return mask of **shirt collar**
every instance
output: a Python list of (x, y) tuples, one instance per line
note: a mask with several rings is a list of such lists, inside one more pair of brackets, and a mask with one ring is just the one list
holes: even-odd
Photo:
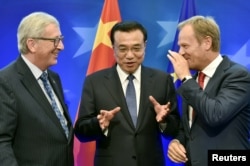
[[(129, 74), (125, 73), (118, 64), (116, 68), (118, 73), (118, 74), (122, 83), (126, 81)], [(132, 74), (134, 75), (135, 79), (139, 81), (140, 83), (141, 77), (141, 65), (140, 65), (137, 70), (133, 73)]]
[(210, 78), (212, 77), (220, 63), (221, 63), (223, 59), (220, 53), (209, 65), (202, 70), (203, 73)]
[(41, 70), (27, 59), (24, 55), (21, 55), (22, 58), (29, 68), (37, 80), (38, 80), (41, 75), (43, 72), (42, 70)]

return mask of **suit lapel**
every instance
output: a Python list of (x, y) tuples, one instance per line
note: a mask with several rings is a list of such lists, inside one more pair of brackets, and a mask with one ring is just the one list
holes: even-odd
[[(64, 115), (67, 120), (69, 129), (70, 134), (69, 132), (69, 138), (71, 138), (70, 135), (74, 134), (73, 133), (73, 129), (71, 120), (67, 107), (66, 107), (63, 95), (60, 89), (62, 89), (62, 87), (59, 87), (60, 83), (61, 82), (57, 79), (56, 79), (57, 77), (52, 74), (52, 71), (51, 73), (49, 69), (48, 71), (49, 75), (48, 73), (50, 83), (60, 103), (63, 109)], [(61, 127), (61, 124), (60, 125)]]
[[(204, 90), (207, 94), (210, 94), (214, 92), (215, 87), (220, 86), (219, 84), (218, 86), (218, 80), (221, 80), (221, 77), (226, 69), (230, 67), (230, 63), (229, 59), (225, 56), (224, 58), (223, 56), (223, 60), (216, 70), (216, 71), (212, 77), (207, 84)], [(197, 72), (194, 76), (194, 79), (196, 79), (198, 75), (198, 74)], [(195, 124), (196, 117), (195, 115), (194, 120), (193, 124), (194, 122)]]
[(37, 103), (42, 109), (46, 114), (53, 122), (63, 133), (64, 134), (63, 128), (62, 128), (60, 123), (51, 106), (45, 95), (37, 81), (28, 67), (22, 59), (21, 57), (20, 57), (17, 62), (17, 66), (20, 77), (22, 82), (24, 86), (31, 95), (37, 102)]
[(125, 97), (120, 80), (120, 79), (116, 70), (116, 69), (115, 65), (112, 69), (111, 67), (112, 72), (108, 72), (108, 74), (103, 77), (105, 77), (104, 81), (104, 85), (108, 90), (109, 91), (111, 96), (113, 99), (117, 104), (117, 105), (121, 107), (121, 112), (125, 118), (128, 122), (131, 127), (134, 128), (134, 126), (132, 120), (130, 116), (129, 110), (128, 110)]
[(67, 118), (68, 122), (72, 123), (71, 122), (71, 119), (69, 114), (67, 110), (68, 110), (65, 104), (64, 98), (62, 93), (60, 89), (62, 88), (58, 86), (59, 84), (59, 80), (56, 80), (50, 72), (49, 73), (49, 79), (51, 86), (52, 84), (53, 89), (61, 104), (62, 105), (65, 116)]
[(211, 79), (210, 77), (210, 79), (205, 89), (205, 90), (207, 93), (212, 92), (213, 92), (214, 86), (216, 86), (214, 85), (219, 86), (218, 84), (218, 80), (221, 80), (221, 76), (223, 75), (224, 71), (230, 67), (230, 62), (228, 58), (227, 57), (223, 57), (223, 61), (221, 63), (218, 67), (216, 71), (212, 77)]
[(137, 124), (137, 129), (139, 129), (141, 125), (142, 125), (144, 121), (143, 120), (147, 111), (150, 111), (146, 108), (150, 108), (149, 107), (148, 105), (150, 104), (149, 99), (149, 95), (153, 94), (151, 92), (151, 91), (153, 88), (154, 83), (154, 79), (152, 79), (152, 75), (151, 71), (146, 69), (146, 68), (142, 66), (141, 71), (141, 88), (140, 93), (141, 91), (140, 98), (139, 111), (138, 115)]

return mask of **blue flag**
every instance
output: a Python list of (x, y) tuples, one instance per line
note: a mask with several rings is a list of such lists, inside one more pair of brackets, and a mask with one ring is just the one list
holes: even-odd
[[(180, 14), (179, 21), (180, 22), (181, 22), (191, 17), (196, 15), (195, 0), (183, 0), (183, 2)], [(175, 75), (173, 67), (172, 65), (170, 61), (167, 67), (167, 72), (171, 73), (171, 75), (173, 78), (174, 83), (176, 88), (178, 88), (180, 86), (181, 82), (182, 81), (178, 80), (176, 74)], [(178, 43), (178, 33), (179, 35), (178, 29), (177, 29), (173, 43), (172, 50), (178, 52), (179, 48)], [(181, 116), (182, 114), (182, 103), (181, 98), (182, 97), (178, 96), (178, 107), (180, 114)], [(176, 165), (181, 166), (184, 164), (177, 164), (170, 161), (168, 162), (171, 162), (166, 164), (169, 165)]]
[[(182, 6), (179, 19), (179, 22), (181, 22), (191, 17), (196, 15), (197, 13), (196, 14), (195, 0), (184, 0)], [(167, 67), (167, 71), (171, 74), (174, 79), (174, 81), (176, 88), (179, 87), (180, 83), (180, 82), (177, 78), (176, 74), (174, 72), (172, 64), (171, 65), (170, 61)], [(178, 44), (178, 36), (179, 32), (178, 29), (177, 29), (173, 43), (172, 50), (178, 52), (179, 48)], [(180, 101), (179, 103), (181, 103)]]

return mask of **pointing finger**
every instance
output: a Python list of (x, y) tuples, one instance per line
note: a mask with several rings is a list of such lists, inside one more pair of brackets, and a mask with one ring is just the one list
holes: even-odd
[(149, 99), (154, 106), (159, 105), (159, 103), (157, 102), (153, 96), (149, 96)]
[(119, 112), (121, 108), (119, 107), (114, 108), (113, 110), (109, 111), (114, 115)]

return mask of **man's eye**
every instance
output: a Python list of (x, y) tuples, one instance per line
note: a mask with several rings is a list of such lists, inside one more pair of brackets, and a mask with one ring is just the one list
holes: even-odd
[(132, 49), (136, 52), (139, 52), (141, 50), (140, 46), (139, 48), (134, 48)]
[(126, 52), (128, 50), (125, 48), (119, 48), (119, 51), (122, 52)]

